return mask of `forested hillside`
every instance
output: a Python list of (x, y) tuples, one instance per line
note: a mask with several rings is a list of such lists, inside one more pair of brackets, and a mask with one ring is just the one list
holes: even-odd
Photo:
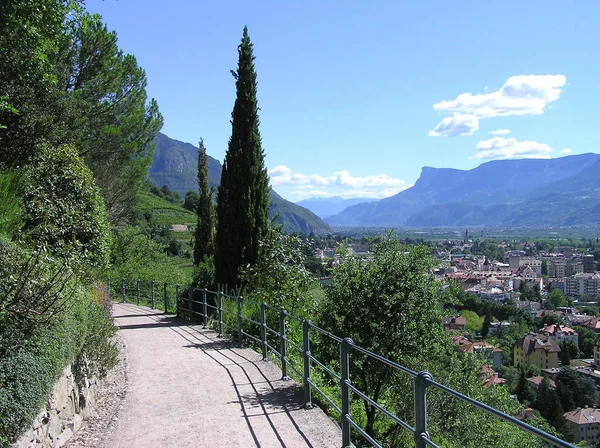
[[(151, 167), (149, 171), (149, 178), (152, 183), (159, 188), (165, 186), (170, 190), (177, 192), (183, 197), (189, 192), (197, 193), (198, 189), (197, 173), (198, 155), (198, 148), (191, 144), (173, 139), (164, 134), (159, 133), (156, 139), (156, 146)], [(298, 232), (308, 234), (312, 233), (319, 234), (329, 233), (332, 231), (329, 225), (308, 209), (284, 199), (272, 190), (271, 195), (271, 206), (269, 210), (269, 218), (276, 218), (277, 222), (283, 225), (285, 231), (291, 233)], [(208, 155), (208, 180), (210, 188), (218, 186), (221, 180), (222, 164), (217, 160)]]

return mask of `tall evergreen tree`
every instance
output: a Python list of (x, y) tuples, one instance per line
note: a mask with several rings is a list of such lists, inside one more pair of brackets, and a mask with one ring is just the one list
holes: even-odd
[(549, 380), (545, 376), (539, 387), (536, 401), (534, 406), (546, 420), (558, 430), (564, 434), (566, 433), (566, 427), (563, 408), (560, 399), (555, 390), (551, 389)]
[(492, 317), (491, 308), (488, 306), (486, 309), (486, 313), (482, 326), (481, 334), (483, 338), (487, 337), (489, 333), (489, 331), (490, 325), (492, 321)]
[(530, 398), (531, 394), (529, 383), (527, 381), (526, 375), (523, 367), (521, 367), (517, 384), (515, 391), (519, 402), (523, 403)]
[(563, 339), (561, 346), (560, 358), (562, 366), (566, 366), (570, 365), (570, 356), (569, 349), (567, 345), (567, 341)]
[(259, 241), (266, 233), (269, 225), (268, 216), (270, 190), (267, 171), (264, 165), (264, 153), (262, 149), (259, 122), (257, 98), (257, 83), (254, 65), (253, 45), (250, 40), (247, 28), (245, 26), (241, 43), (238, 47), (238, 69), (232, 73), (236, 81), (236, 90), (237, 94), (232, 114), (232, 132), (224, 162), (217, 200), (217, 226), (215, 259), (216, 279), (219, 284), (234, 287), (238, 286), (238, 267), (254, 263), (258, 257)]
[(208, 169), (208, 159), (203, 140), (202, 138), (199, 143), (198, 164), (198, 172), (197, 176), (199, 191), (199, 195), (197, 205), (197, 224), (194, 237), (194, 264), (198, 265), (207, 257), (213, 254), (214, 246), (214, 209), (211, 191), (209, 188)]

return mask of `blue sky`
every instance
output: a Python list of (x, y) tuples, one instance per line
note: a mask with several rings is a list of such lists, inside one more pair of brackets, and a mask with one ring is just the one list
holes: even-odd
[(149, 0), (87, 0), (88, 11), (100, 13), (110, 29), (116, 30), (122, 50), (134, 54), (147, 73), (149, 95), (157, 99), (166, 123), (161, 131), (173, 138), (196, 144), (202, 136), (210, 156), (223, 160), (231, 130), (230, 117), (236, 90), (230, 70), (237, 67), (237, 48), (244, 24), (248, 26), (255, 52), (263, 146), (274, 189), (289, 200), (338, 195), (345, 197), (386, 197), (410, 186), (418, 179), (422, 166), (471, 169), (488, 160), (523, 157), (553, 157), (599, 151), (598, 112), (600, 62), (597, 32), (600, 3), (589, 1), (425, 1), (419, 2), (377, 1), (250, 1)]

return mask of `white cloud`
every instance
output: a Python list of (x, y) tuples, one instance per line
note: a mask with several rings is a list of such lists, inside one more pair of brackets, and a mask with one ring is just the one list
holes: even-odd
[[(536, 115), (543, 114), (546, 108), (560, 97), (563, 88), (566, 83), (566, 77), (562, 75), (520, 75), (509, 77), (502, 87), (498, 90), (479, 94), (465, 93), (459, 95), (453, 100), (444, 100), (433, 105), (434, 110), (447, 112), (462, 115), (473, 115), (478, 119), (507, 116)], [(459, 129), (455, 131), (449, 126), (453, 123), (452, 118), (448, 117), (441, 122), (429, 135), (443, 135), (437, 130), (447, 119), (444, 136), (461, 135), (471, 135), (460, 132), (463, 123), (455, 122)]]
[(409, 187), (403, 180), (383, 174), (368, 176), (352, 176), (349, 171), (343, 170), (324, 176), (314, 174), (308, 175), (297, 173), (293, 173), (291, 169), (282, 165), (268, 170), (272, 187), (285, 186), (293, 186), (297, 188), (291, 192), (295, 201), (311, 197), (322, 197), (341, 196), (345, 198), (364, 197), (382, 198), (394, 195), (400, 191)]
[(442, 136), (447, 137), (472, 135), (479, 127), (479, 122), (477, 116), (470, 114), (461, 114), (457, 113), (450, 117), (444, 118), (433, 130), (429, 132), (428, 136)]
[(433, 107), (435, 110), (459, 113), (474, 114), (481, 118), (486, 118), (502, 116), (538, 114), (543, 114), (544, 110), (548, 104), (557, 100), (562, 92), (561, 88), (566, 84), (566, 77), (562, 75), (521, 75), (510, 77), (499, 90), (489, 93), (479, 94), (463, 93), (453, 100), (436, 103)]
[(493, 131), (489, 132), (489, 134), (494, 135), (505, 135), (510, 133), (511, 132), (510, 129), (500, 129)]
[(572, 149), (570, 148), (566, 148), (562, 150), (558, 153), (562, 155), (567, 155), (572, 154)]
[(509, 159), (536, 158), (549, 158), (549, 154), (553, 151), (549, 145), (528, 140), (522, 141), (518, 141), (514, 138), (495, 137), (491, 139), (479, 141), (476, 147), (478, 151), (473, 158), (483, 160), (500, 159), (498, 160)]

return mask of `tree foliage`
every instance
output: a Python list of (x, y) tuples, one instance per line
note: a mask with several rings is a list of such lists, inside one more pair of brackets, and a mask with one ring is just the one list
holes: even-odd
[(76, 149), (70, 146), (52, 147), (48, 145), (41, 145), (34, 156), (24, 170), (22, 181), (23, 217), (23, 232), (26, 239), (37, 246), (68, 259), (74, 258), (80, 262), (84, 261), (88, 266), (103, 268), (108, 261), (110, 241), (110, 231), (103, 199), (91, 173), (77, 153)]
[[(391, 236), (373, 247), (371, 260), (366, 261), (343, 255), (339, 265), (334, 271), (335, 280), (326, 290), (326, 299), (319, 314), (319, 321), (334, 333), (350, 337), (357, 345), (400, 363), (406, 362), (410, 359), (419, 359), (423, 361), (436, 356), (446, 338), (441, 324), (442, 313), (439, 304), (439, 289), (433, 278), (426, 274), (434, 267), (426, 246), (403, 246)], [(351, 371), (356, 372), (352, 383), (374, 400), (378, 401), (392, 372), (390, 367), (369, 357), (357, 355), (352, 357)], [(376, 413), (375, 407), (365, 403), (366, 431), (373, 436)], [(329, 359), (337, 359), (339, 352), (326, 353)]]
[(222, 175), (217, 197), (217, 223), (215, 261), (216, 273), (218, 283), (232, 288), (238, 286), (238, 271), (240, 267), (255, 263), (259, 253), (259, 242), (266, 235), (269, 225), (268, 214), (270, 193), (269, 180), (265, 166), (260, 134), (257, 97), (257, 84), (252, 43), (245, 26), (241, 43), (238, 48), (238, 69), (233, 73), (236, 80), (236, 98), (232, 114), (232, 133), (223, 165)]
[(111, 222), (116, 223), (128, 217), (134, 203), (136, 190), (146, 176), (152, 153), (154, 139), (163, 122), (155, 101), (147, 101), (145, 72), (138, 66), (134, 56), (123, 53), (118, 47), (116, 33), (108, 31), (98, 15), (88, 14), (78, 3), (58, 0), (25, 1), (21, 2), (8, 2), (0, 36), (0, 46), (3, 50), (0, 60), (0, 92), (5, 94), (3, 102), (11, 107), (0, 107), (0, 121), (5, 127), (0, 133), (0, 145), (3, 149), (3, 159), (0, 163), (9, 167), (24, 166), (34, 154), (40, 142), (45, 141), (55, 146), (73, 144), (93, 171), (105, 200)]
[(197, 224), (194, 236), (194, 264), (197, 266), (208, 257), (214, 255), (215, 212), (213, 202), (212, 193), (209, 187), (208, 160), (206, 149), (202, 138), (199, 143), (198, 164), (198, 183), (199, 191), (196, 208), (197, 218)]
[(569, 368), (566, 368), (561, 370), (557, 377), (557, 386), (556, 391), (560, 399), (565, 412), (571, 411), (576, 407), (593, 407), (597, 400), (598, 394), (594, 380), (587, 376), (581, 374)]
[(544, 377), (539, 387), (536, 400), (534, 403), (534, 407), (539, 410), (541, 415), (553, 426), (559, 431), (564, 434), (566, 433), (566, 425), (560, 398), (554, 390), (550, 388), (550, 383), (547, 377)]
[(515, 392), (519, 401), (519, 402), (523, 403), (527, 401), (531, 401), (532, 394), (531, 393), (531, 388), (527, 380), (524, 369), (521, 367), (518, 380), (516, 387)]
[(314, 305), (306, 292), (317, 282), (305, 266), (304, 243), (298, 236), (287, 235), (277, 228), (271, 228), (265, 237), (261, 238), (259, 256), (256, 263), (242, 268), (240, 272), (240, 278), (253, 298), (279, 308), (284, 308), (293, 315), (302, 316), (308, 316)]

